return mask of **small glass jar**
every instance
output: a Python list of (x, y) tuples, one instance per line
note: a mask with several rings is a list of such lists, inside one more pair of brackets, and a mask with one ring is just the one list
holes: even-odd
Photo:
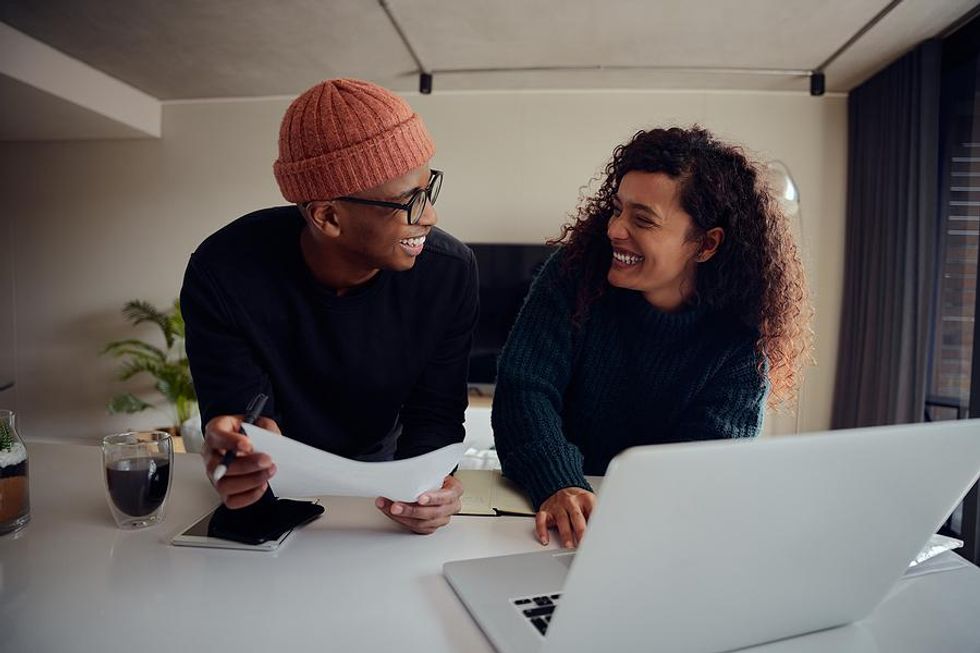
[(27, 450), (16, 429), (14, 411), (0, 409), (0, 535), (14, 533), (24, 527), (30, 519), (30, 513)]

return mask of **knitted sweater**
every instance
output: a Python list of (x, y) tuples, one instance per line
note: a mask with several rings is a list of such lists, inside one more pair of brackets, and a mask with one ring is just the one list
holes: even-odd
[(756, 436), (761, 428), (767, 383), (759, 372), (755, 343), (758, 334), (726, 316), (697, 306), (675, 313), (663, 313), (647, 303), (640, 292), (611, 287), (591, 308), (583, 325), (577, 331), (570, 322), (578, 283), (560, 272), (562, 249), (550, 258), (535, 281), (500, 357), (492, 415), (493, 433), (504, 474), (526, 489), (535, 508), (559, 489), (574, 486), (591, 489), (584, 475), (603, 475), (612, 457), (629, 447), (648, 444)]
[(299, 240), (306, 223), (294, 205), (260, 210), (236, 220), (208, 238), (190, 258), (180, 296), (185, 323), (187, 352), (204, 422), (217, 415), (241, 413), (253, 395), (260, 391), (270, 396), (264, 410), (290, 438), (347, 458), (372, 461), (415, 456), (463, 440), (467, 365), (478, 308), (478, 284), (475, 257), (467, 247), (444, 232), (433, 228), (412, 270), (397, 272), (382, 270), (370, 282), (342, 296), (318, 283), (304, 263)]

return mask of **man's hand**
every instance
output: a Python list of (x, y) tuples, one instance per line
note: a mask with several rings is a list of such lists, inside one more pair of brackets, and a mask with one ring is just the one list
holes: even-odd
[(549, 528), (557, 528), (563, 547), (568, 548), (577, 547), (585, 533), (587, 520), (596, 506), (596, 498), (595, 494), (579, 487), (567, 487), (558, 491), (542, 503), (536, 515), (535, 528), (538, 539), (543, 546), (550, 542)]
[[(225, 415), (215, 417), (209, 421), (205, 430), (204, 445), (200, 453), (204, 461), (208, 478), (213, 479), (214, 471), (227, 450), (235, 449), (237, 453), (236, 457), (228, 466), (226, 474), (218, 482), (213, 483), (226, 507), (233, 509), (241, 508), (254, 503), (260, 499), (268, 487), (268, 481), (275, 473), (276, 467), (270, 457), (263, 453), (255, 453), (251, 441), (239, 432), (244, 415)], [(275, 421), (261, 416), (256, 422), (256, 426), (281, 435), (281, 432)]]
[(446, 476), (441, 489), (427, 492), (420, 496), (416, 503), (395, 502), (380, 496), (376, 501), (376, 506), (390, 518), (417, 534), (430, 534), (449, 523), (451, 516), (461, 510), (461, 497), (463, 493), (463, 486), (454, 476)]

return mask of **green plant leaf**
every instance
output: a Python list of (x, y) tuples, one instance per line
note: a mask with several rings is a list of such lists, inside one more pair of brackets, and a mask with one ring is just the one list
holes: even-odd
[(178, 397), (176, 405), (177, 413), (177, 417), (179, 424), (183, 424), (187, 420), (191, 418), (197, 411), (196, 401), (193, 400), (186, 397)]
[(122, 362), (119, 372), (119, 380), (125, 381), (141, 373), (145, 372), (150, 374), (155, 377), (161, 367), (167, 363), (146, 357), (134, 356)]
[(123, 382), (141, 373), (148, 373), (154, 377), (158, 376), (161, 368), (167, 365), (158, 361), (145, 358), (132, 358), (123, 363), (120, 369), (118, 378)]
[(196, 399), (188, 370), (178, 365), (173, 364), (169, 364), (157, 370), (157, 378), (158, 378), (157, 389), (172, 403), (176, 403), (180, 398), (191, 399)]
[(173, 305), (169, 318), (171, 331), (177, 339), (183, 340), (185, 336), (185, 324), (182, 315), (181, 309), (179, 304), (179, 300), (176, 300)]
[(101, 353), (108, 354), (118, 357), (129, 355), (138, 356), (150, 356), (162, 362), (166, 360), (166, 353), (162, 350), (150, 344), (137, 339), (125, 339), (111, 342), (105, 346)]
[(148, 403), (130, 393), (126, 393), (114, 396), (108, 405), (108, 410), (110, 414), (131, 413), (138, 413), (152, 406)]
[(5, 421), (0, 421), (0, 451), (5, 451), (9, 449), (13, 446), (14, 439), (10, 429)]
[(169, 316), (148, 302), (140, 300), (134, 300), (127, 303), (123, 310), (124, 315), (134, 326), (146, 322), (151, 322), (157, 325), (161, 330), (165, 338), (168, 349), (174, 346), (174, 334), (171, 325)]
[[(120, 359), (118, 378), (123, 382), (143, 373), (149, 374), (155, 381), (155, 388), (173, 409), (178, 426), (197, 411), (197, 399), (184, 346), (185, 328), (178, 300), (165, 313), (146, 301), (134, 300), (126, 303), (122, 313), (133, 326), (149, 321), (159, 327), (166, 341), (166, 348), (161, 348), (139, 339), (127, 339), (110, 342), (100, 353)], [(129, 413), (144, 410), (152, 405), (130, 394), (115, 396), (109, 406), (110, 413)]]

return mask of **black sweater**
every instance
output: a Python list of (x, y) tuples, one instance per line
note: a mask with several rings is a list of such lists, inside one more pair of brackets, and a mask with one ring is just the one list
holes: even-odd
[(263, 413), (277, 421), (285, 436), (342, 456), (366, 461), (414, 456), (462, 440), (467, 395), (466, 380), (469, 351), (478, 309), (478, 284), (475, 257), (467, 247), (439, 229), (432, 229), (413, 269), (402, 272), (381, 271), (366, 285), (342, 296), (316, 282), (302, 258), (299, 239), (305, 223), (296, 206), (263, 209), (240, 218), (206, 239), (192, 255), (185, 274), (180, 302), (186, 325), (187, 352), (204, 423), (218, 414), (241, 414), (252, 397), (262, 391), (271, 397)]

